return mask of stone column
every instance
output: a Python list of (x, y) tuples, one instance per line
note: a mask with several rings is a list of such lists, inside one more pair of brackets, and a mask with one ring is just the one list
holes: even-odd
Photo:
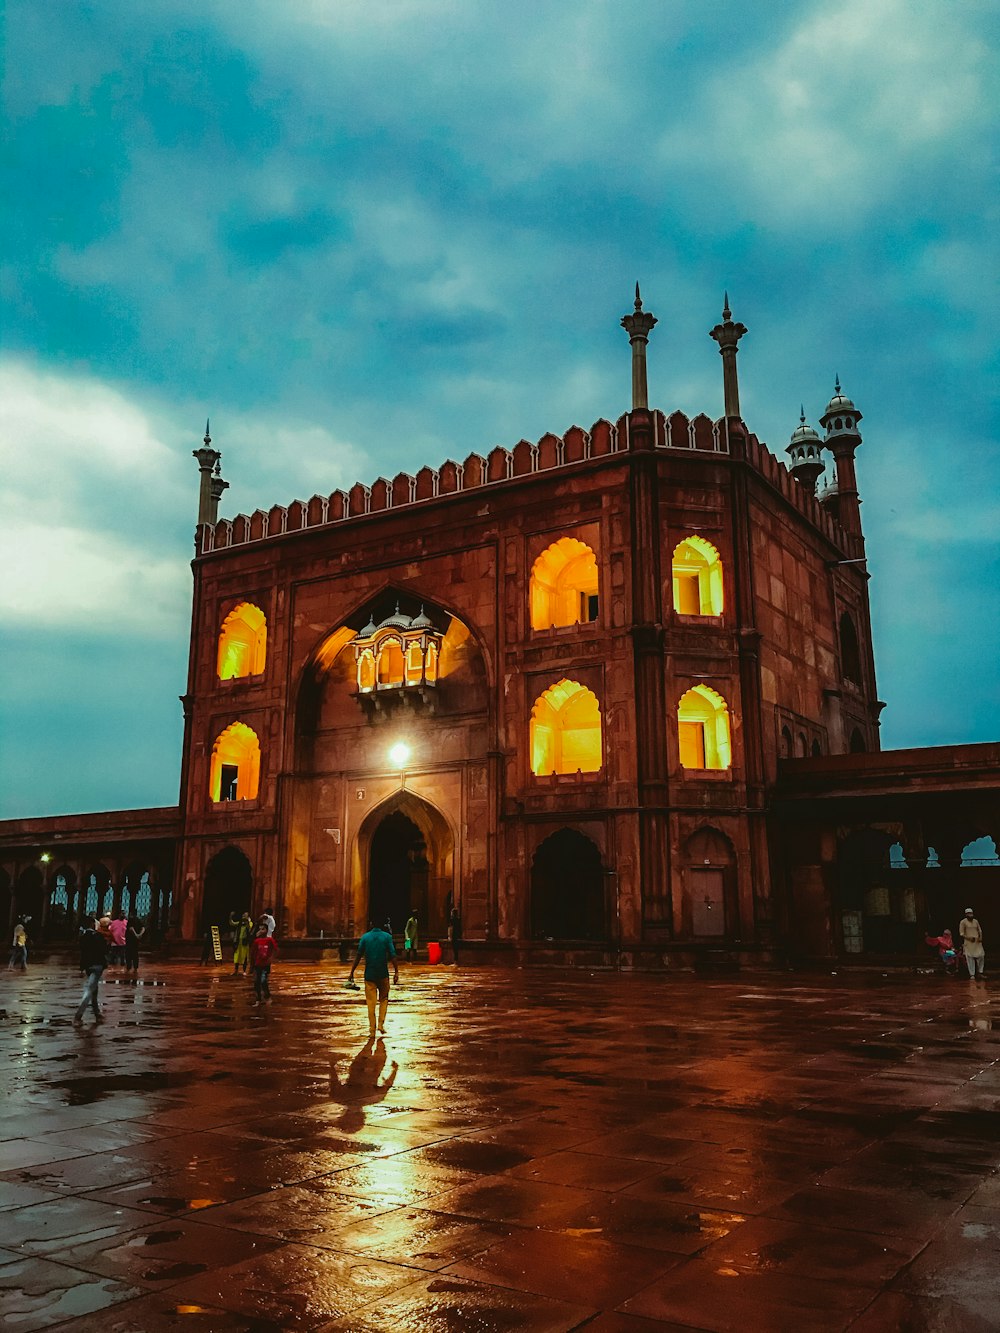
[(652, 314), (643, 311), (639, 287), (637, 282), (634, 313), (624, 316), (621, 321), (621, 326), (628, 332), (632, 349), (632, 409), (648, 409), (648, 398), (646, 356), (646, 349), (649, 333), (658, 321)]
[(206, 421), (206, 431), (202, 447), (191, 452), (198, 461), (200, 474), (199, 508), (197, 522), (199, 527), (208, 523), (214, 523), (217, 515), (218, 501), (227, 484), (223, 482), (216, 496), (213, 473), (221, 458), (221, 453), (213, 448), (209, 430), (209, 423)]
[(737, 366), (736, 361), (739, 341), (748, 331), (746, 326), (732, 321), (728, 300), (728, 292), (724, 298), (724, 308), (722, 314), (722, 322), (714, 327), (709, 334), (719, 345), (719, 350), (723, 360), (724, 394), (724, 415), (731, 419), (740, 419), (740, 411)]

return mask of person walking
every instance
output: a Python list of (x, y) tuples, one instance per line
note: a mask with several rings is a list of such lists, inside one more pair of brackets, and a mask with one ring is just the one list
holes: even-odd
[(9, 970), (19, 969), (26, 972), (27, 962), (27, 949), (28, 939), (24, 921), (20, 918), (15, 925), (12, 937), (12, 945), (9, 962)]
[(378, 1004), (378, 1029), (384, 1036), (390, 986), (388, 964), (391, 958), (393, 969), (393, 984), (398, 986), (398, 967), (395, 947), (391, 936), (371, 919), (367, 932), (360, 937), (356, 958), (351, 966), (348, 982), (353, 983), (355, 971), (363, 956), (365, 960), (365, 994), (367, 1007), (370, 1039), (376, 1036), (376, 1000)]
[(97, 1024), (104, 1021), (97, 999), (98, 987), (103, 973), (108, 965), (108, 943), (104, 935), (97, 927), (97, 918), (90, 918), (88, 926), (81, 930), (80, 939), (80, 967), (87, 977), (80, 1003), (75, 1012), (73, 1021), (77, 1024), (82, 1023), (84, 1013), (88, 1005), (92, 1010)]
[(108, 930), (111, 945), (110, 954), (110, 963), (115, 964), (124, 963), (126, 938), (128, 925), (126, 914), (120, 910), (109, 923)]
[(133, 979), (137, 978), (139, 963), (139, 943), (146, 932), (141, 920), (129, 919), (125, 936), (124, 955), (124, 964), (126, 971), (133, 973)]
[(233, 975), (237, 975), (241, 971), (246, 974), (249, 962), (250, 943), (254, 935), (254, 927), (249, 912), (244, 912), (234, 926), (233, 935), (234, 946), (233, 963)]
[(459, 952), (462, 935), (461, 917), (458, 907), (454, 906), (451, 911), (449, 918), (448, 934), (452, 946), (453, 962), (456, 966), (459, 962)]
[(257, 927), (256, 934), (250, 945), (249, 954), (250, 964), (254, 969), (255, 1007), (271, 1001), (269, 982), (271, 964), (278, 951), (277, 943), (272, 936), (267, 934), (266, 926), (262, 924)]
[(984, 979), (985, 954), (982, 929), (971, 907), (968, 907), (960, 924), (959, 931), (963, 944), (963, 948), (970, 979)]
[(418, 916), (414, 910), (407, 920), (404, 929), (404, 957), (411, 963), (415, 961), (418, 948), (419, 936)]

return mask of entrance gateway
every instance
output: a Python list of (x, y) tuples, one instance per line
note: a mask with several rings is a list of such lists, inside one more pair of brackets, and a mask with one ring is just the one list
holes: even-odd
[(411, 792), (399, 792), (368, 815), (359, 832), (357, 864), (363, 878), (356, 886), (355, 901), (358, 914), (359, 933), (370, 918), (380, 925), (390, 924), (392, 931), (399, 934), (412, 911), (417, 913), (422, 937), (444, 937), (455, 894), (454, 873), (454, 840), (447, 821), (438, 809)]

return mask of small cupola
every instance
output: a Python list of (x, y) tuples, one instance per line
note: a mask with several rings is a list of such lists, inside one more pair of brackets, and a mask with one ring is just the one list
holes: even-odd
[(843, 393), (838, 375), (835, 381), (835, 390), (819, 422), (824, 427), (827, 444), (837, 439), (852, 438), (855, 443), (860, 443), (860, 434), (858, 430), (858, 424), (862, 418), (862, 414), (848, 396)]
[(818, 433), (806, 423), (804, 405), (800, 410), (800, 423), (791, 436), (786, 452), (789, 456), (789, 470), (799, 483), (811, 494), (815, 494), (817, 481), (824, 468), (822, 453), (823, 443)]

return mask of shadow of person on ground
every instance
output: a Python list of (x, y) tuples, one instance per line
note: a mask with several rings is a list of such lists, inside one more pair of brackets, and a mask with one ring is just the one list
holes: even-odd
[(376, 1041), (370, 1037), (350, 1063), (344, 1081), (339, 1076), (337, 1059), (331, 1062), (330, 1075), (330, 1098), (346, 1108), (335, 1124), (346, 1133), (357, 1133), (363, 1128), (365, 1121), (365, 1108), (379, 1103), (387, 1096), (395, 1081), (399, 1067), (396, 1059), (391, 1062), (389, 1075), (380, 1083), (381, 1076), (387, 1061), (387, 1054), (384, 1041), (381, 1037)]

